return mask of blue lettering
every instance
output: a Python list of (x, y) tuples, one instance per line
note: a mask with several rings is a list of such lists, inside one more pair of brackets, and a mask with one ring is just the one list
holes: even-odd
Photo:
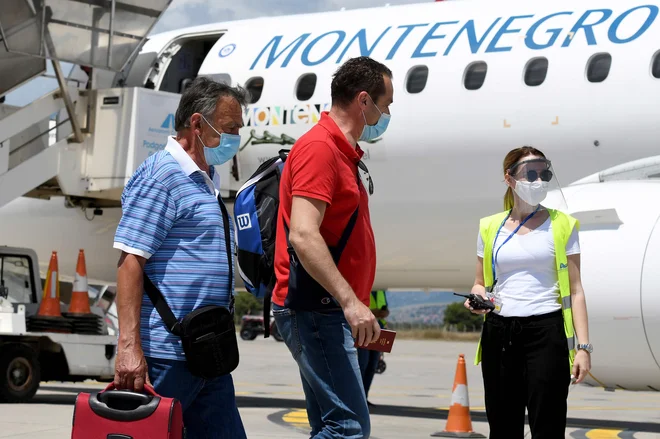
[(431, 57), (435, 56), (438, 52), (432, 52), (422, 53), (425, 44), (430, 40), (435, 39), (444, 39), (447, 35), (434, 35), (435, 30), (442, 25), (449, 24), (455, 24), (459, 21), (452, 21), (450, 22), (441, 22), (437, 23), (431, 28), (420, 42), (412, 56), (412, 58)]
[[(619, 44), (630, 42), (638, 38), (649, 28), (658, 15), (659, 9), (656, 5), (645, 5), (636, 7), (625, 12), (615, 19), (611, 25), (608, 32), (608, 36), (611, 42)], [(626, 39), (620, 39), (617, 35), (618, 28), (622, 21), (632, 12), (646, 7), (649, 11), (649, 15), (646, 20), (636, 33)]]
[(143, 148), (149, 149), (160, 150), (164, 149), (166, 145), (166, 143), (149, 142), (150, 141), (144, 140), (143, 141)]
[(485, 53), (498, 52), (504, 52), (509, 51), (513, 48), (511, 46), (505, 47), (496, 47), (497, 44), (502, 35), (509, 33), (516, 33), (521, 31), (521, 29), (508, 29), (508, 26), (512, 24), (514, 20), (518, 19), (527, 18), (532, 18), (534, 15), (523, 15), (519, 16), (513, 16), (509, 18), (495, 35), (491, 41)]
[[(568, 47), (575, 38), (576, 34), (579, 29), (584, 29), (585, 36), (589, 45), (596, 45), (597, 43), (593, 31), (593, 27), (602, 23), (608, 19), (612, 15), (612, 10), (608, 9), (599, 9), (595, 10), (589, 10), (585, 12), (575, 25), (574, 25), (569, 34), (563, 42), (562, 47)], [(595, 23), (589, 24), (585, 24), (586, 19), (594, 12), (602, 12), (602, 17)]]
[[(304, 65), (309, 66), (317, 65), (322, 63), (328, 59), (339, 47), (345, 38), (346, 34), (344, 31), (332, 31), (325, 33), (318, 37), (313, 40), (305, 49), (302, 54), (301, 60)], [(310, 61), (309, 56), (310, 52), (314, 45), (325, 37), (334, 34), (336, 34), (338, 38), (332, 48), (321, 58), (317, 61)]]
[(398, 27), (399, 29), (403, 28), (406, 29), (399, 39), (394, 45), (385, 60), (391, 60), (394, 56), (405, 39), (411, 32), (413, 28), (418, 27), (427, 26), (428, 23), (424, 24), (404, 25)]
[(447, 56), (458, 39), (464, 31), (467, 33), (468, 39), (470, 46), (471, 51), (474, 55), (479, 50), (482, 44), (490, 32), (499, 21), (501, 17), (495, 20), (481, 38), (477, 40), (475, 27), (474, 20), (470, 20), (461, 28), (452, 41), (449, 45), (444, 53), (444, 56)]
[(542, 18), (532, 25), (528, 31), (525, 39), (525, 43), (528, 48), (535, 50), (545, 49), (552, 46), (556, 41), (563, 29), (561, 28), (555, 28), (549, 29), (545, 32), (551, 35), (551, 36), (547, 43), (543, 44), (537, 44), (534, 40), (534, 35), (540, 25), (544, 23), (549, 19), (556, 16), (565, 15), (572, 15), (572, 12), (558, 12)]
[(277, 48), (282, 39), (281, 35), (275, 37), (268, 43), (257, 57), (250, 68), (250, 70), (254, 69), (261, 57), (272, 44), (272, 46), (266, 64), (266, 68), (268, 68), (283, 54), (293, 46), (289, 54), (285, 59), (281, 66), (282, 67), (286, 67), (295, 53), (301, 45), (311, 34), (309, 33), (305, 33), (299, 37), (279, 52), (276, 54)]
[(354, 41), (359, 40), (360, 50), (361, 56), (370, 56), (375, 47), (376, 47), (382, 38), (391, 28), (391, 26), (385, 29), (376, 40), (371, 47), (367, 47), (367, 43), (366, 30), (362, 29), (351, 39), (337, 60), (337, 63), (340, 63), (350, 48)]

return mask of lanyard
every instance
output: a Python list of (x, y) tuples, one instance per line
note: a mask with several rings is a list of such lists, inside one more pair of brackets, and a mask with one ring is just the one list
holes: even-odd
[[(532, 213), (525, 218), (507, 238), (500, 246), (495, 253), (494, 257), (492, 259), (493, 284), (491, 288), (491, 292), (493, 290), (495, 285), (497, 282), (495, 266), (497, 261), (497, 256), (500, 250), (519, 230), (539, 209), (540, 204)], [(501, 230), (510, 216), (511, 212), (510, 210), (509, 213), (499, 227), (493, 243), (493, 251), (495, 248), (495, 244)]]

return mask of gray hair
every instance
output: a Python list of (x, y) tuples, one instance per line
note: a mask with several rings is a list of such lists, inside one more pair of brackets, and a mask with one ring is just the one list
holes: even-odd
[(177, 132), (190, 126), (190, 117), (195, 113), (201, 113), (207, 120), (211, 120), (215, 112), (218, 100), (222, 97), (226, 96), (234, 98), (242, 108), (246, 107), (249, 100), (249, 95), (247, 91), (240, 86), (232, 87), (224, 83), (216, 82), (206, 77), (198, 76), (183, 93), (175, 115), (175, 129)]

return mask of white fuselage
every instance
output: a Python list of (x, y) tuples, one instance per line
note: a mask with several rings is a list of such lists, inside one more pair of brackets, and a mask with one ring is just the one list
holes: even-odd
[[(377, 242), (377, 288), (470, 289), (474, 280), (478, 219), (503, 209), (503, 158), (510, 149), (529, 144), (543, 151), (552, 163), (560, 184), (565, 186), (581, 178), (622, 163), (658, 154), (660, 136), (660, 80), (652, 75), (652, 62), (660, 49), (660, 1), (635, 1), (622, 3), (611, 0), (550, 3), (498, 2), (470, 0), (239, 21), (184, 29), (154, 36), (141, 52), (160, 52), (185, 35), (219, 35), (197, 72), (245, 86), (252, 78), (264, 78), (260, 98), (246, 110), (242, 144), (250, 138), (252, 129), (259, 138), (265, 134), (298, 138), (318, 120), (319, 111), (330, 108), (330, 80), (341, 62), (360, 53), (378, 59), (394, 71), (394, 101), (388, 130), (379, 142), (361, 145), (376, 189), (369, 204)], [(0, 210), (0, 244), (33, 247), (44, 262), (53, 249), (60, 252), (60, 271), (73, 274), (78, 248), (85, 248), (89, 277), (114, 283), (119, 253), (111, 247), (120, 209), (105, 209), (103, 216), (88, 221), (80, 210), (65, 209), (61, 198), (48, 201), (18, 199)], [(638, 276), (635, 283), (618, 286), (636, 296), (635, 333), (640, 353), (630, 358), (643, 365), (636, 375), (608, 363), (617, 361), (620, 345), (610, 341), (617, 306), (601, 305), (602, 298), (617, 300), (603, 285), (602, 267), (610, 260), (602, 252), (625, 253), (624, 259), (640, 258), (640, 265), (632, 267), (631, 283), (636, 269), (643, 270), (644, 248), (602, 246), (589, 237), (620, 233), (622, 229), (583, 232), (584, 279), (594, 342), (602, 356), (594, 355), (594, 375), (605, 385), (644, 388), (648, 385), (660, 388), (660, 367), (650, 353), (652, 342), (646, 340), (640, 304), (642, 290)], [(235, 190), (250, 176), (261, 162), (291, 145), (248, 143), (238, 156), (240, 180), (223, 173), (223, 187)], [(611, 54), (611, 67), (604, 82), (587, 80), (589, 62), (595, 54)], [(643, 194), (631, 218), (642, 215), (654, 225), (659, 214), (646, 210), (658, 185), (648, 189), (649, 181), (634, 187)], [(475, 62), (486, 62), (488, 74), (479, 90), (468, 90), (464, 86), (466, 68)], [(548, 59), (547, 75), (541, 85), (530, 86), (525, 83), (526, 67), (534, 58)], [(428, 67), (428, 77), (421, 93), (410, 93), (406, 89), (411, 68)], [(316, 86), (309, 100), (296, 99), (296, 87), (303, 74), (316, 74)], [(625, 197), (610, 199), (598, 188), (584, 188), (596, 191), (600, 204), (614, 209)], [(565, 192), (570, 211), (581, 211), (587, 197), (572, 198)], [(162, 83), (163, 69), (177, 68), (175, 63), (161, 63), (161, 72), (152, 76), (157, 91)], [(660, 305), (660, 292), (644, 292), (644, 300)], [(185, 58), (177, 59), (178, 65), (185, 65)]]

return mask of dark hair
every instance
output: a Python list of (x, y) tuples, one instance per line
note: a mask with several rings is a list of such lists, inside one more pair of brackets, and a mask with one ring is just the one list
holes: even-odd
[(338, 68), (333, 77), (331, 85), (331, 93), (332, 105), (337, 105), (343, 107), (349, 105), (356, 95), (363, 91), (367, 91), (375, 103), (380, 96), (385, 93), (385, 87), (383, 74), (392, 79), (392, 72), (385, 65), (365, 56), (351, 58)]
[(178, 131), (190, 126), (190, 117), (195, 113), (201, 113), (205, 118), (210, 119), (215, 111), (219, 99), (224, 96), (228, 96), (237, 100), (241, 107), (246, 107), (249, 95), (247, 91), (239, 86), (233, 87), (227, 84), (214, 81), (206, 77), (198, 76), (182, 94), (180, 102), (175, 115), (175, 130)]
[[(525, 146), (511, 150), (506, 156), (503, 163), (503, 170), (505, 175), (509, 172), (514, 165), (524, 158), (530, 156), (539, 156), (543, 158), (546, 158), (544, 154), (539, 150), (530, 146)], [(504, 206), (505, 210), (509, 210), (513, 208), (514, 204), (514, 198), (512, 188), (508, 187), (504, 197)]]

